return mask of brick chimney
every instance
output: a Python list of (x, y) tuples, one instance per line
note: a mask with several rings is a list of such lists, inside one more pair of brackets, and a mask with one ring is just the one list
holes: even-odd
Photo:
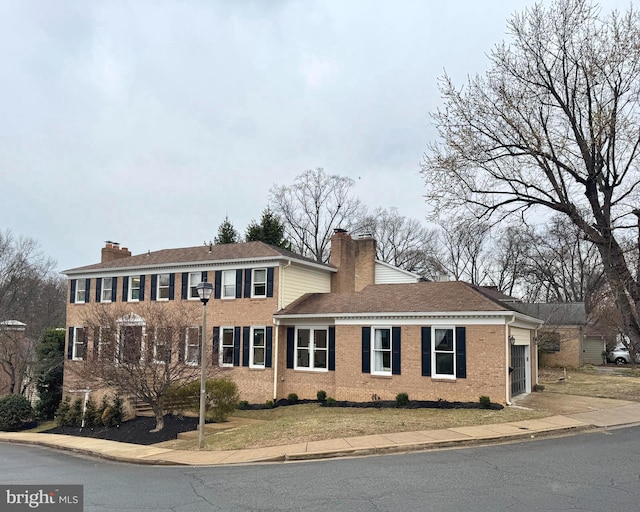
[(123, 258), (130, 257), (132, 253), (125, 247), (120, 248), (119, 243), (107, 241), (101, 251), (101, 263), (104, 263), (112, 261)]
[(355, 240), (344, 229), (336, 229), (331, 240), (331, 250), (329, 262), (339, 270), (332, 275), (331, 286), (331, 292), (340, 293), (359, 291), (370, 284), (375, 284), (375, 267), (376, 243), (373, 237), (366, 235)]

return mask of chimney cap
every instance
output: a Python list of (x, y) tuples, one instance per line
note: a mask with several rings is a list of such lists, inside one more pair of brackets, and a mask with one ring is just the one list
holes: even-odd
[(334, 233), (336, 234), (343, 233), (347, 233), (347, 230), (340, 228), (334, 228)]

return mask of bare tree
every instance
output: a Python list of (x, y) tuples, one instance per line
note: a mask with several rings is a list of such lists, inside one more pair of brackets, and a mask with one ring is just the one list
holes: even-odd
[[(472, 205), (488, 216), (524, 215), (537, 207), (566, 215), (599, 250), (605, 275), (633, 352), (640, 352), (640, 286), (637, 269), (631, 267), (621, 240), (631, 231), (640, 239), (639, 179), (640, 123), (640, 18), (631, 8), (624, 14), (614, 12), (604, 17), (589, 0), (558, 0), (547, 6), (540, 4), (513, 16), (508, 25), (511, 41), (497, 45), (490, 55), (490, 68), (485, 75), (470, 78), (463, 89), (456, 87), (450, 77), (444, 76), (441, 86), (445, 106), (433, 116), (442, 141), (430, 145), (423, 162), (422, 172), (428, 186), (427, 197), (438, 213), (464, 205)], [(639, 239), (633, 250), (638, 252), (640, 245)]]
[(336, 228), (350, 229), (358, 217), (362, 204), (353, 194), (354, 181), (347, 177), (326, 174), (321, 167), (314, 170), (308, 170), (296, 177), (292, 185), (274, 185), (270, 191), (270, 209), (282, 219), (285, 225), (285, 238), (291, 241), (293, 251), (312, 258), (319, 262), (327, 262), (329, 258), (329, 248), (331, 236)]
[(24, 327), (17, 327), (11, 324), (0, 324), (0, 369), (5, 376), (6, 387), (5, 391), (9, 394), (23, 394), (33, 379), (30, 370), (30, 365), (35, 361), (34, 352), (34, 343), (32, 339), (27, 336)]
[(435, 230), (429, 230), (416, 219), (410, 219), (399, 214), (397, 208), (384, 209), (379, 207), (359, 220), (356, 230), (370, 234), (376, 239), (376, 255), (377, 259), (408, 271), (420, 274), (424, 277), (432, 277), (439, 273), (439, 265), (434, 257), (437, 246), (437, 236)]
[(494, 243), (489, 255), (490, 261), (486, 263), (489, 269), (488, 281), (500, 291), (508, 295), (512, 296), (521, 294), (526, 285), (527, 269), (534, 233), (532, 228), (524, 224), (510, 225), (497, 231), (494, 235)]
[(150, 406), (155, 415), (156, 425), (153, 431), (160, 431), (164, 426), (165, 399), (170, 386), (195, 380), (200, 371), (201, 330), (196, 310), (185, 306), (155, 302), (142, 305), (134, 312), (116, 304), (93, 304), (83, 312), (82, 321), (84, 330), (81, 335), (84, 342), (84, 361), (73, 361), (68, 369), (84, 382), (90, 383), (95, 388), (113, 388), (125, 396), (133, 396)]

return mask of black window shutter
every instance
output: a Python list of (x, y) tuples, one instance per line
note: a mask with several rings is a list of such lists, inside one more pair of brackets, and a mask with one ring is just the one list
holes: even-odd
[(151, 284), (150, 299), (151, 301), (155, 301), (157, 296), (157, 274), (152, 274), (151, 277)]
[(286, 368), (294, 368), (294, 362), (295, 328), (293, 327), (287, 327), (287, 343)]
[(273, 327), (269, 326), (266, 329), (265, 338), (266, 336), (265, 345), (266, 345), (265, 350), (265, 368), (272, 368), (272, 337)]
[(144, 275), (140, 275), (140, 286), (139, 297), (139, 301), (144, 301), (145, 295), (145, 288), (146, 276)]
[(208, 271), (202, 271), (201, 276), (201, 282), (208, 282)]
[(235, 297), (239, 299), (240, 298), (242, 298), (242, 273), (243, 273), (241, 269), (237, 269), (239, 270), (236, 270), (236, 293)]
[(100, 331), (100, 327), (95, 327), (93, 333), (93, 359), (97, 359), (99, 355), (99, 347)]
[(422, 376), (431, 376), (431, 327), (422, 327), (421, 332), (421, 354), (422, 372)]
[(330, 325), (329, 330), (329, 352), (328, 371), (335, 371), (335, 327)]
[(117, 277), (113, 277), (112, 280), (112, 302), (116, 302), (117, 300)]
[(175, 282), (175, 273), (171, 273), (169, 276), (169, 300), (174, 300)]
[(401, 327), (392, 327), (392, 375), (401, 375)]
[(274, 289), (274, 268), (270, 266), (267, 270), (267, 297), (273, 297)]
[(466, 378), (466, 327), (456, 327), (456, 378)]
[(75, 303), (76, 287), (77, 280), (76, 279), (72, 279), (70, 283), (70, 303)]
[(185, 359), (186, 339), (186, 332), (184, 328), (180, 330), (179, 338), (178, 355), (178, 362), (183, 363)]
[(83, 345), (83, 351), (84, 357), (83, 355), (83, 360), (87, 360), (88, 350), (88, 333), (86, 327), (83, 331), (84, 333), (84, 337), (82, 341)]
[(85, 281), (85, 303), (89, 303), (90, 301), (90, 285), (91, 281), (88, 277)]
[(250, 327), (243, 327), (243, 335), (242, 358), (242, 366), (249, 366), (250, 341)]
[(123, 302), (127, 302), (128, 300), (128, 293), (129, 277), (124, 275), (123, 280), (123, 289), (122, 298)]
[(371, 327), (362, 327), (362, 373), (370, 373), (370, 353), (371, 331)]
[(241, 332), (241, 327), (234, 327), (234, 337), (233, 366), (240, 366), (240, 354)]
[(244, 298), (250, 298), (251, 296), (251, 285), (252, 270), (250, 269), (245, 269), (244, 291)]
[(96, 278), (96, 288), (95, 301), (97, 302), (101, 302), (101, 294), (102, 282), (102, 278)]
[(74, 336), (73, 338), (74, 332), (74, 327), (69, 327), (68, 332), (68, 340), (67, 355), (67, 359), (70, 359), (69, 360), (73, 358), (73, 346)]
[(214, 299), (220, 299), (221, 297), (221, 291), (222, 271), (218, 270), (219, 271), (215, 271), (214, 295)]
[(212, 362), (214, 366), (219, 366), (219, 339), (220, 327), (213, 327), (212, 348)]
[(186, 271), (182, 273), (181, 286), (181, 299), (186, 300), (188, 297), (188, 283), (189, 275)]

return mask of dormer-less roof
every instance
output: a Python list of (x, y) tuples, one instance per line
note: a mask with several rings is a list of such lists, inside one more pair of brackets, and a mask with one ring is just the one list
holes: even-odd
[(258, 241), (234, 244), (204, 245), (193, 247), (157, 250), (109, 261), (71, 269), (62, 272), (67, 275), (86, 274), (109, 271), (145, 268), (179, 266), (187, 266), (191, 264), (210, 264), (230, 263), (248, 261), (258, 261), (284, 259), (319, 267), (331, 272), (335, 271), (334, 267), (319, 263), (313, 260), (284, 249)]

